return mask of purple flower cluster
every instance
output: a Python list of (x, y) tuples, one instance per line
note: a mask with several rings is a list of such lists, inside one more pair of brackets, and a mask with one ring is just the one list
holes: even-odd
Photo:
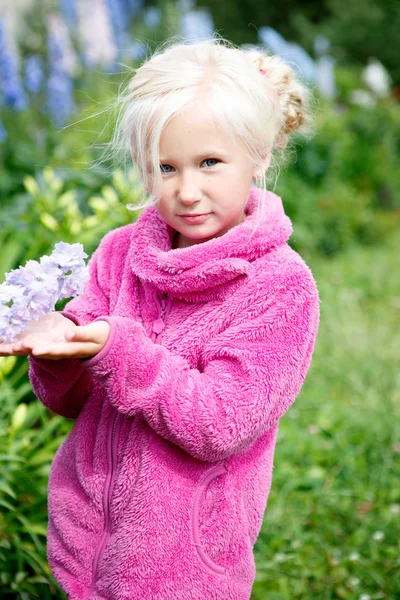
[(44, 72), (42, 60), (40, 56), (36, 55), (31, 55), (26, 58), (24, 63), (25, 71), (25, 81), (27, 89), (34, 95), (38, 94), (44, 81)]
[(76, 0), (60, 0), (60, 10), (63, 17), (68, 26), (72, 28), (76, 27), (78, 20)]
[(119, 0), (123, 11), (126, 16), (127, 19), (131, 19), (136, 17), (142, 7), (144, 3), (144, 0)]
[(64, 49), (60, 38), (57, 31), (50, 31), (48, 38), (48, 51), (50, 71), (49, 77), (47, 82), (48, 100), (48, 108), (53, 123), (59, 127), (63, 127), (71, 115), (75, 112), (75, 108), (72, 79), (65, 69), (64, 60)]
[(53, 311), (57, 300), (79, 295), (83, 292), (85, 282), (89, 279), (89, 272), (84, 260), (87, 256), (81, 243), (70, 244), (59, 242), (50, 256), (42, 256), (40, 262), (30, 259), (25, 265), (6, 274), (6, 281), (0, 285), (0, 342), (11, 343), (16, 336), (25, 329), (31, 320), (36, 320), (42, 315)]
[(6, 34), (6, 24), (4, 19), (0, 19), (0, 89), (2, 86), (2, 91), (5, 105), (10, 107), (17, 111), (21, 111), (27, 108), (28, 102), (20, 79), (19, 70), (18, 57), (15, 51), (15, 47), (10, 44), (11, 40)]
[[(118, 51), (118, 56), (127, 55), (136, 60), (140, 60), (145, 54), (145, 48), (143, 42), (133, 42), (129, 32), (130, 22), (137, 14), (142, 6), (143, 0), (106, 0), (106, 6), (113, 32), (113, 37), (115, 45)], [(111, 65), (111, 70), (118, 70), (118, 64)]]

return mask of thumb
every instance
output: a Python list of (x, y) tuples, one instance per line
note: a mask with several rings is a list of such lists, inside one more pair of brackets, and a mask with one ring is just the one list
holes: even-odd
[(94, 336), (93, 333), (93, 329), (90, 324), (85, 326), (77, 326), (72, 330), (68, 330), (65, 334), (66, 339), (69, 341), (92, 341)]

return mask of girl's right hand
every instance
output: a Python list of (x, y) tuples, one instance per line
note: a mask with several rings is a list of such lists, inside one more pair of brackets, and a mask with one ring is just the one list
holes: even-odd
[(25, 356), (31, 354), (34, 347), (51, 344), (67, 344), (66, 332), (74, 331), (77, 326), (69, 319), (65, 317), (59, 312), (52, 312), (41, 316), (38, 320), (33, 320), (29, 322), (27, 327), (24, 331), (17, 335), (12, 343), (0, 343), (0, 356)]

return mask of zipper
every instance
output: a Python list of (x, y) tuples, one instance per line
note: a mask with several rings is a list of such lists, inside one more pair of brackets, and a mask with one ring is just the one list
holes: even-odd
[(161, 295), (157, 295), (160, 303), (159, 308), (159, 314), (157, 320), (153, 322), (152, 333), (152, 339), (155, 343), (159, 334), (164, 330), (165, 326), (165, 321), (171, 307), (172, 301), (166, 292)]
[(93, 575), (92, 580), (92, 587), (94, 587), (99, 560), (103, 552), (108, 538), (111, 533), (112, 524), (110, 517), (110, 509), (111, 497), (115, 480), (117, 460), (117, 451), (120, 428), (121, 428), (122, 414), (118, 410), (113, 407), (114, 412), (113, 423), (108, 436), (107, 445), (107, 456), (110, 469), (108, 472), (103, 497), (103, 507), (105, 518), (105, 526), (102, 538), (96, 552), (93, 560), (92, 571)]
[[(105, 518), (105, 528), (100, 542), (93, 559), (92, 568), (92, 589), (94, 592), (94, 587), (97, 573), (98, 565), (111, 532), (112, 525), (110, 515), (110, 510), (111, 500), (115, 479), (117, 463), (117, 454), (119, 435), (121, 427), (123, 414), (113, 407), (114, 412), (113, 423), (109, 431), (107, 442), (107, 454), (109, 469), (107, 476), (103, 497), (103, 507)], [(172, 302), (167, 293), (161, 295), (157, 294), (159, 301), (159, 312), (157, 320), (153, 322), (152, 333), (152, 340), (156, 341), (158, 336), (165, 327), (165, 320), (171, 308)]]

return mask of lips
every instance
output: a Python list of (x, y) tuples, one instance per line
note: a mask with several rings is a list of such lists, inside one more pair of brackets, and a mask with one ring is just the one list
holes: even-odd
[(178, 215), (185, 223), (192, 224), (200, 224), (206, 221), (210, 215), (212, 213), (206, 213), (208, 214), (192, 215)]

